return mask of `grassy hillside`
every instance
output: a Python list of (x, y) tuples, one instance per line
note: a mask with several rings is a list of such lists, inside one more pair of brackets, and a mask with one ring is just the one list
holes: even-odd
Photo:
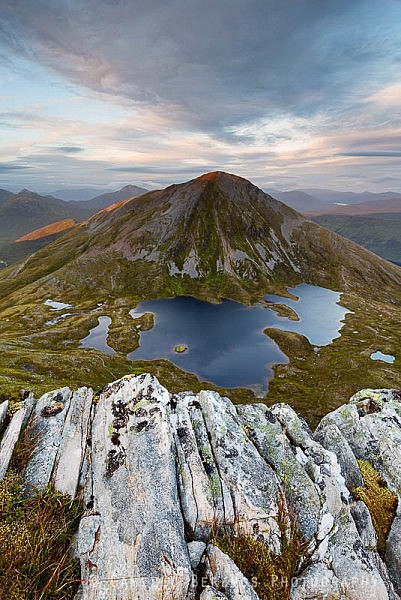
[(393, 220), (381, 218), (338, 215), (321, 215), (323, 216), (314, 217), (313, 221), (326, 228), (340, 235), (350, 239), (378, 255), (390, 261), (401, 263), (401, 224), (400, 220)]

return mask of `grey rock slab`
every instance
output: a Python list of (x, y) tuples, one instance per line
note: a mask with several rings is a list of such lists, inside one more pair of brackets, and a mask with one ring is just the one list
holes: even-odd
[(370, 513), (365, 503), (361, 501), (356, 501), (351, 507), (351, 513), (361, 540), (366, 550), (375, 550), (377, 546), (377, 536), (372, 521)]
[[(196, 402), (196, 396), (182, 395), (176, 398), (176, 406), (175, 413), (171, 418), (177, 457), (177, 469), (178, 485), (183, 515), (187, 526), (194, 538), (207, 540), (214, 525), (224, 520), (224, 513), (217, 499), (221, 496), (221, 483), (219, 479), (216, 465), (205, 464), (199, 452), (197, 441), (190, 417), (190, 406)], [(198, 419), (202, 419), (201, 413)]]
[(278, 479), (270, 465), (268, 465), (248, 438), (234, 407), (230, 400), (220, 396), (216, 392), (202, 391), (198, 397), (206, 427), (208, 432), (214, 458), (218, 466), (220, 476), (229, 490), (232, 498), (235, 512), (235, 525), (245, 534), (257, 534), (272, 550), (279, 551), (281, 534), (277, 523), (279, 487)]
[(24, 472), (24, 479), (28, 490), (32, 491), (45, 489), (50, 483), (57, 455), (59, 450), (64, 424), (68, 411), (70, 400), (72, 393), (68, 386), (45, 394), (37, 401), (29, 427), (28, 434), (34, 442), (34, 450)]
[(272, 466), (278, 476), (287, 501), (290, 514), (294, 515), (306, 539), (310, 539), (318, 531), (321, 518), (322, 505), (315, 485), (306, 472), (304, 468), (296, 458), (294, 449), (287, 437), (285, 431), (278, 420), (265, 405), (252, 404), (254, 405), (240, 405), (236, 407), (242, 423), (245, 428), (250, 439), (254, 444), (263, 458)]
[(198, 401), (197, 395), (197, 401), (193, 403), (189, 404), (189, 413), (195, 437), (200, 459), (207, 475), (208, 481), (208, 493), (212, 498), (214, 509), (214, 524), (234, 523), (235, 519), (235, 513), (232, 496), (226, 483), (220, 475), (219, 465), (214, 455), (204, 417)]
[(323, 600), (348, 600), (342, 593), (340, 583), (333, 571), (324, 564), (320, 563), (314, 563), (306, 568), (301, 574), (293, 579), (291, 587), (290, 596), (291, 600), (312, 600), (316, 599)]
[(170, 394), (150, 375), (131, 375), (104, 387), (97, 406), (92, 426), (91, 477), (91, 492), (93, 496), (93, 511), (81, 520), (78, 538), (80, 553), (83, 600), (153, 599), (173, 600), (190, 597), (192, 582), (190, 559), (184, 536), (184, 524), (180, 509), (173, 437), (170, 421)]
[(327, 554), (324, 558), (330, 562), (330, 566), (340, 583), (342, 593), (349, 600), (388, 600), (388, 593), (385, 585), (375, 565), (371, 560), (360, 539), (354, 522), (349, 513), (345, 506), (337, 521), (337, 527), (329, 539)]
[(51, 480), (56, 489), (73, 497), (76, 495), (78, 488), (83, 463), (87, 446), (87, 441), (89, 432), (90, 416), (93, 397), (93, 390), (84, 387), (74, 392), (70, 400), (61, 435), (59, 447), (53, 469)]
[(344, 477), (346, 486), (351, 491), (354, 487), (359, 487), (364, 485), (363, 479), (356, 459), (351, 447), (337, 426), (333, 424), (319, 430), (315, 434), (314, 439), (320, 443), (325, 448), (335, 454), (339, 463), (341, 468), (341, 472)]
[(208, 579), (211, 586), (219, 591), (223, 591), (228, 600), (258, 600), (258, 595), (247, 578), (245, 578), (232, 559), (223, 552), (216, 546), (209, 544), (206, 550), (205, 561), (205, 577)]
[(207, 586), (202, 592), (200, 596), (200, 600), (227, 600), (227, 596), (221, 592), (220, 593), (217, 589), (210, 586)]
[(336, 425), (348, 443), (357, 459), (364, 459), (372, 463), (393, 490), (397, 493), (401, 488), (401, 404), (398, 398), (400, 392), (396, 390), (363, 390), (352, 397), (349, 404), (342, 406), (323, 418), (317, 429), (319, 435), (330, 425)]
[(24, 401), (23, 406), (14, 415), (10, 423), (5, 432), (0, 444), (0, 481), (4, 478), (7, 472), (15, 446), (18, 441), (22, 428), (27, 419), (28, 419), (33, 408), (34, 401), (33, 396)]
[(401, 594), (401, 517), (397, 515), (392, 524), (386, 543), (385, 560), (390, 577), (398, 594)]
[(371, 561), (375, 566), (379, 573), (386, 587), (389, 599), (390, 600), (400, 600), (400, 597), (396, 591), (385, 563), (380, 556), (377, 551), (368, 551), (369, 556)]
[(198, 568), (200, 562), (206, 548), (206, 544), (201, 541), (193, 541), (188, 544), (188, 549), (190, 560), (191, 566), (194, 571)]
[(0, 434), (1, 432), (7, 415), (8, 409), (9, 404), (7, 400), (0, 404)]

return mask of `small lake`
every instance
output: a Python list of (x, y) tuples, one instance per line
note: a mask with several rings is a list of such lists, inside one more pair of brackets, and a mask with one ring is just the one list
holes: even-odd
[(369, 356), (373, 360), (380, 360), (387, 363), (392, 364), (395, 362), (395, 357), (392, 355), (384, 354), (380, 351), (376, 351)]
[[(277, 296), (266, 296), (266, 300), (287, 305), (296, 312), (301, 320), (295, 321), (279, 316), (271, 309), (259, 304), (248, 307), (230, 300), (225, 300), (219, 304), (211, 304), (187, 296), (142, 302), (130, 313), (133, 318), (147, 312), (155, 313), (155, 327), (149, 331), (140, 332), (140, 347), (127, 356), (132, 360), (149, 360), (166, 358), (184, 370), (195, 373), (199, 378), (227, 388), (238, 387), (249, 387), (259, 395), (266, 393), (268, 380), (273, 376), (273, 364), (286, 364), (289, 360), (273, 340), (262, 332), (268, 327), (301, 333), (307, 337), (313, 346), (327, 345), (337, 337), (347, 310), (337, 304), (341, 294), (320, 287), (303, 284), (288, 290), (300, 299), (294, 300)], [(86, 347), (93, 347), (106, 352), (111, 352), (106, 342), (110, 318), (100, 316), (99, 323), (81, 343)], [(175, 352), (175, 346), (185, 345), (189, 349), (182, 353)]]
[(115, 354), (115, 352), (107, 343), (107, 335), (109, 327), (111, 323), (111, 318), (107, 316), (100, 316), (98, 319), (98, 325), (91, 330), (88, 336), (87, 336), (81, 340), (81, 346), (88, 348), (95, 348), (109, 354)]

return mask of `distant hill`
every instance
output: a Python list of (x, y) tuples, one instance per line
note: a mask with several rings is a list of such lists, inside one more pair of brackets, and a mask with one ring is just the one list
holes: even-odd
[[(63, 200), (48, 195), (44, 196), (25, 189), (16, 194), (0, 189), (0, 268), (22, 258), (39, 249), (51, 241), (57, 239), (66, 230), (72, 227), (76, 222), (84, 221), (97, 212), (109, 206), (127, 199), (133, 196), (144, 193), (145, 189), (135, 186), (129, 185), (115, 192), (101, 195), (86, 201), (77, 202)], [(19, 242), (17, 248), (15, 242)]]
[(397, 198), (385, 199), (384, 198), (366, 201), (358, 204), (332, 207), (316, 211), (315, 214), (348, 215), (348, 216), (369, 215), (387, 213), (401, 213), (401, 194)]
[(113, 204), (118, 203), (132, 197), (146, 193), (148, 191), (144, 188), (138, 186), (132, 185), (128, 185), (115, 192), (106, 193), (95, 197), (89, 200), (84, 203), (86, 209), (89, 209), (93, 214)]
[(301, 213), (303, 212), (323, 210), (325, 208), (330, 205), (317, 197), (300, 190), (281, 191), (275, 190), (269, 190), (268, 193), (273, 197)]
[(35, 229), (39, 228), (54, 222), (69, 218), (74, 219), (78, 221), (86, 219), (93, 214), (86, 207), (77, 203), (71, 203), (49, 196), (42, 196), (31, 191), (25, 189), (16, 194), (12, 194), (8, 199), (0, 203), (0, 239), (2, 242), (16, 239)]
[(0, 189), (0, 204), (6, 201), (14, 195), (13, 193), (9, 191), (4, 189)]
[(87, 201), (101, 194), (110, 192), (113, 190), (106, 189), (102, 189), (90, 187), (83, 188), (70, 188), (58, 189), (50, 192), (50, 195), (61, 199), (67, 201)]
[(358, 193), (352, 192), (345, 192), (334, 190), (315, 188), (308, 189), (303, 189), (302, 191), (315, 197), (327, 204), (334, 204), (338, 203), (349, 204), (358, 204), (371, 201), (384, 201), (396, 199), (401, 197), (401, 193), (397, 192), (387, 191), (388, 192), (375, 193), (367, 191)]
[[(326, 228), (342, 236), (352, 240), (371, 251), (388, 260), (400, 264), (401, 262), (401, 225), (400, 220), (393, 220), (374, 217), (364, 216), (330, 215), (313, 216), (313, 221)], [(401, 213), (399, 217), (401, 220)]]

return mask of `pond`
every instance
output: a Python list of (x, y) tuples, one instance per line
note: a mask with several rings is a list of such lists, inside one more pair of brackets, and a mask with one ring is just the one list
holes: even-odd
[(392, 364), (395, 362), (395, 358), (393, 355), (383, 354), (382, 352), (378, 351), (371, 354), (370, 357), (373, 360), (380, 360), (387, 363)]
[[(266, 300), (287, 305), (298, 314), (299, 322), (278, 315), (271, 309), (260, 304), (247, 307), (237, 302), (226, 300), (219, 304), (211, 304), (187, 296), (142, 302), (130, 313), (133, 318), (147, 312), (155, 313), (155, 324), (152, 330), (141, 332), (139, 348), (128, 355), (131, 360), (149, 360), (166, 358), (184, 370), (195, 373), (199, 378), (227, 388), (246, 387), (253, 389), (257, 395), (266, 394), (268, 381), (273, 375), (272, 365), (288, 363), (288, 358), (271, 338), (264, 334), (263, 330), (268, 327), (301, 333), (307, 337), (313, 346), (327, 345), (337, 337), (347, 310), (337, 304), (341, 294), (320, 287), (303, 284), (289, 290), (298, 300), (275, 296), (266, 296)], [(84, 346), (111, 352), (106, 342), (108, 328), (107, 317), (101, 317), (99, 323), (83, 341)], [(184, 351), (176, 351), (182, 346)]]

